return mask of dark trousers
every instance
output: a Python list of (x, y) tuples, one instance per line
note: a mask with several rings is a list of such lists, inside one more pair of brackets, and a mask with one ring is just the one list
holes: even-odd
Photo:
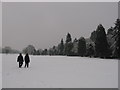
[(22, 62), (19, 62), (19, 68), (21, 68), (23, 64)]
[(29, 68), (27, 67), (29, 67), (29, 63), (25, 63), (25, 67)]

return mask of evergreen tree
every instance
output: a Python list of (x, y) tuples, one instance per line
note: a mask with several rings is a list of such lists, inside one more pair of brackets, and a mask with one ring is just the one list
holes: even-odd
[(96, 39), (96, 31), (93, 31), (91, 34), (90, 38), (94, 43)]
[(91, 56), (89, 57), (94, 56), (94, 48), (92, 44), (89, 44), (89, 46), (87, 50), (87, 56)]
[(56, 45), (55, 47), (54, 45), (52, 49), (53, 51), (53, 55), (57, 55)]
[(67, 56), (72, 55), (72, 51), (73, 45), (71, 35), (68, 33), (66, 37), (65, 50), (65, 55), (69, 55)]
[(62, 38), (61, 41), (59, 48), (59, 55), (63, 55), (64, 53), (64, 43)]
[(55, 46), (54, 46), (48, 50), (48, 54), (51, 55), (57, 55), (58, 53), (57, 47)]
[(66, 39), (66, 43), (73, 41), (72, 40), (70, 33), (68, 33)]
[(114, 32), (113, 33), (114, 29), (113, 27), (112, 27), (108, 29), (107, 32), (107, 36), (108, 44), (111, 46), (114, 42), (115, 41), (113, 37), (112, 39)]
[(81, 37), (78, 41), (78, 55), (81, 56), (85, 56), (86, 52), (86, 42), (84, 38), (85, 37)]
[(115, 30), (115, 36), (114, 34), (115, 40), (115, 52), (117, 53), (115, 53), (118, 58), (120, 58), (120, 19), (117, 19), (115, 23), (115, 25), (114, 30), (115, 28), (114, 32)]
[(33, 55), (37, 54), (36, 53), (36, 50), (34, 46), (32, 45), (28, 45), (27, 47), (23, 49), (23, 53), (27, 54), (26, 53)]
[(75, 38), (73, 41), (73, 46), (72, 51), (74, 56), (77, 56), (78, 54), (78, 40)]
[(103, 27), (101, 23), (100, 25), (98, 25), (96, 32), (96, 37), (95, 44), (96, 56), (104, 58), (109, 56), (109, 46), (107, 41), (106, 34), (104, 27)]
[(48, 52), (49, 52), (49, 55), (53, 55), (53, 49), (51, 47)]

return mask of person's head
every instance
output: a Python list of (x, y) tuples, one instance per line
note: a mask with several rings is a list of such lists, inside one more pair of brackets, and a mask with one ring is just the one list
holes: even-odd
[(20, 53), (19, 55), (21, 56), (23, 54)]
[(28, 53), (25, 54), (28, 56)]

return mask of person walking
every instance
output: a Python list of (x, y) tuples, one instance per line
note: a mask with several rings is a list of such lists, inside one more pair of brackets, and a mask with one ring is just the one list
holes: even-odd
[(28, 53), (26, 54), (24, 60), (25, 58), (25, 67), (24, 65), (25, 69), (27, 67), (28, 68), (29, 67), (30, 59)]
[(21, 53), (20, 53), (17, 59), (17, 62), (19, 62), (19, 68), (21, 68), (23, 64), (23, 57)]

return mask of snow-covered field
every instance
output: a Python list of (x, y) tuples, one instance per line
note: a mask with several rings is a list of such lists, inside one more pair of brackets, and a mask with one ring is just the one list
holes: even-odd
[(0, 53), (0, 89), (2, 89), (2, 55)]
[(58, 56), (30, 56), (31, 59), (30, 68), (18, 68), (18, 63), (17, 65), (16, 59), (18, 55), (2, 55), (2, 66), (3, 64), (2, 71), (2, 87), (5, 88), (118, 88), (118, 60), (106, 59), (107, 60), (91, 58), (83, 57), (76, 57)]

